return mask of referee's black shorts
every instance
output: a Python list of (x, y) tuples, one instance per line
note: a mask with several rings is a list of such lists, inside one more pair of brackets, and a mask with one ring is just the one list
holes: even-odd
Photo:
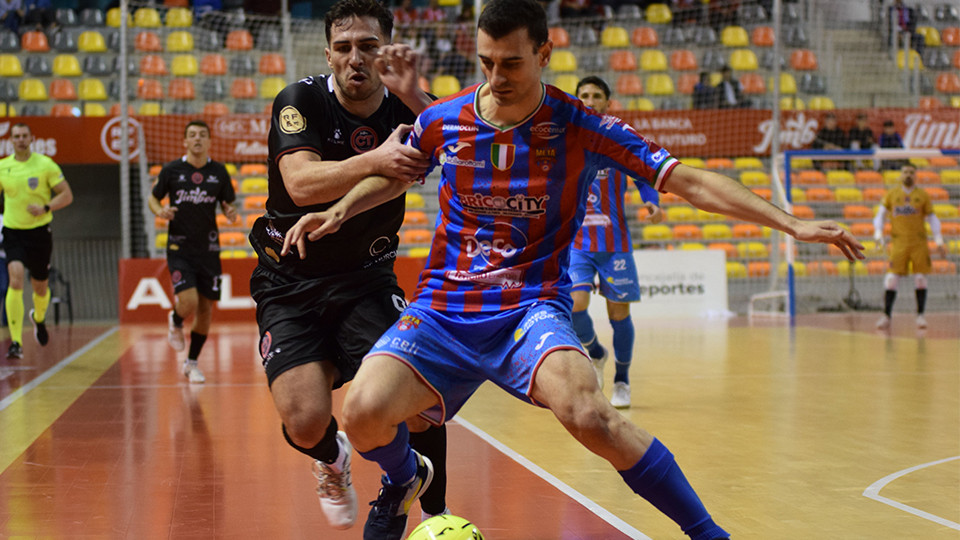
[(31, 279), (42, 281), (48, 281), (52, 251), (52, 230), (50, 224), (32, 229), (11, 229), (5, 226), (2, 228), (3, 242), (8, 264), (13, 261), (20, 261), (28, 271)]
[(391, 264), (348, 273), (307, 280), (299, 280), (278, 274), (260, 265), (252, 273), (250, 289), (257, 306), (256, 314), (260, 333), (260, 355), (270, 385), (282, 373), (294, 367), (313, 362), (330, 361), (339, 369), (340, 377), (333, 385), (338, 388), (353, 378), (363, 358), (385, 331), (396, 322), (405, 305), (403, 290), (399, 287)]

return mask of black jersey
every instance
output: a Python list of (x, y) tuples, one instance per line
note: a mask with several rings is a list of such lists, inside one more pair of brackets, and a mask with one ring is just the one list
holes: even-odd
[(398, 97), (384, 89), (385, 96), (378, 110), (367, 118), (360, 118), (346, 111), (335, 96), (332, 75), (321, 75), (303, 79), (285, 88), (274, 100), (268, 140), (269, 148), (269, 196), (266, 206), (266, 214), (255, 223), (250, 236), (251, 242), (260, 256), (260, 263), (277, 272), (305, 277), (314, 277), (342, 273), (392, 261), (396, 256), (398, 241), (397, 233), (403, 220), (405, 201), (404, 195), (355, 216), (343, 224), (339, 231), (314, 242), (308, 241), (306, 258), (301, 260), (295, 249), (281, 260), (279, 253), (287, 230), (307, 213), (326, 210), (337, 201), (301, 207), (294, 203), (285, 187), (278, 164), (283, 155), (301, 150), (315, 151), (323, 160), (342, 161), (375, 148), (387, 139), (398, 124), (413, 124), (416, 116)]
[(184, 156), (167, 164), (163, 167), (153, 188), (152, 195), (158, 199), (162, 199), (169, 194), (170, 206), (177, 209), (174, 218), (169, 224), (167, 252), (200, 255), (219, 252), (219, 233), (216, 221), (216, 207), (220, 201), (232, 203), (236, 197), (230, 176), (223, 164), (209, 159), (203, 167), (197, 168), (190, 164)]

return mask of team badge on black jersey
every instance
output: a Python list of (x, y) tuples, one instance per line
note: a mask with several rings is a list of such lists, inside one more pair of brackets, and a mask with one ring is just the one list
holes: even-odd
[(305, 119), (298, 109), (292, 106), (286, 106), (279, 112), (279, 127), (282, 132), (288, 134), (294, 134), (302, 132), (306, 129), (306, 123)]

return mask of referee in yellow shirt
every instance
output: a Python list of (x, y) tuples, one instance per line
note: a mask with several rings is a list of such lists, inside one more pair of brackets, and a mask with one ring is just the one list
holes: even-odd
[(11, 127), (11, 137), (15, 153), (0, 160), (0, 190), (5, 197), (3, 227), (3, 242), (7, 257), (9, 284), (5, 302), (11, 341), (7, 354), (7, 358), (23, 358), (22, 335), (24, 312), (23, 289), (25, 267), (30, 273), (34, 308), (30, 313), (34, 326), (34, 335), (40, 345), (46, 345), (49, 338), (44, 322), (50, 299), (48, 281), (52, 248), (52, 234), (51, 230), (52, 212), (68, 206), (73, 200), (72, 192), (60, 168), (50, 157), (31, 152), (30, 145), (34, 139), (29, 125), (18, 123)]

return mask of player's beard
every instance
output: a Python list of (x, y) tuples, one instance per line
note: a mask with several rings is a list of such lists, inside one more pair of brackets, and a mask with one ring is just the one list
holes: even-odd
[(362, 102), (368, 99), (382, 89), (382, 85), (379, 79), (368, 73), (363, 73), (366, 79), (362, 85), (358, 87), (353, 86), (350, 82), (349, 76), (345, 77), (336, 74), (334, 75), (340, 94), (344, 98), (354, 102)]

